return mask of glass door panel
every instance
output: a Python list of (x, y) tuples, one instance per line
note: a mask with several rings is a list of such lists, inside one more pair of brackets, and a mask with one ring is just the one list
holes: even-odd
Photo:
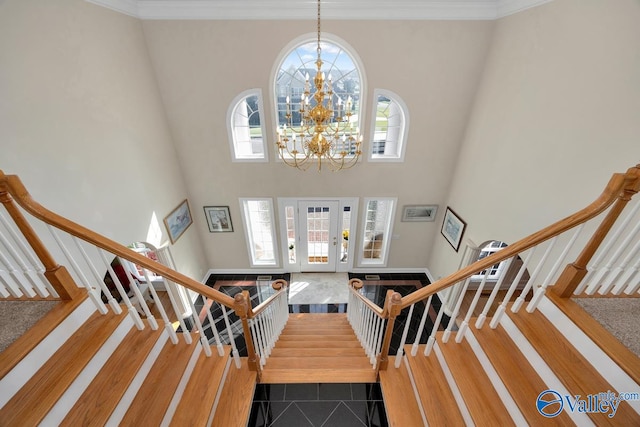
[(300, 244), (297, 254), (300, 258), (301, 271), (336, 271), (336, 263), (339, 246), (338, 232), (339, 226), (338, 219), (339, 203), (335, 201), (298, 201)]

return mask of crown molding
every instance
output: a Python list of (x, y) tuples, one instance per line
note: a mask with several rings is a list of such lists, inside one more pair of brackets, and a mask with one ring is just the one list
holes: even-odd
[[(85, 0), (91, 3), (144, 20), (299, 20), (316, 19), (316, 3), (311, 1), (289, 0)], [(498, 19), (551, 1), (553, 0), (450, 0), (446, 1), (424, 0), (338, 0), (322, 5), (322, 17), (326, 19), (347, 20), (489, 20)]]

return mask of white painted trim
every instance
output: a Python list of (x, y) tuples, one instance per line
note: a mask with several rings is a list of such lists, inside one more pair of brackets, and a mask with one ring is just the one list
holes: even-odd
[[(311, 20), (316, 18), (316, 6), (314, 2), (305, 2), (293, 0), (171, 0), (85, 0), (92, 3), (132, 16), (149, 20), (157, 19), (210, 20)], [(422, 1), (400, 0), (391, 1), (383, 0), (339, 0), (322, 4), (322, 15), (323, 19), (347, 20), (492, 20), (534, 7), (552, 0), (452, 0), (446, 1), (438, 0)]]
[(155, 362), (158, 356), (167, 342), (168, 340), (168, 334), (165, 329), (161, 334), (156, 343), (152, 349), (124, 394), (105, 425), (105, 427), (119, 427), (122, 419), (126, 413), (130, 405)]
[(467, 329), (465, 333), (465, 337), (473, 351), (478, 361), (479, 361), (497, 393), (512, 419), (517, 426), (523, 426), (528, 424), (527, 421), (521, 412), (516, 403), (489, 359), (470, 329)]
[[(578, 327), (551, 301), (544, 296), (538, 305), (538, 309), (565, 337), (589, 362), (605, 379), (613, 388), (619, 392), (638, 392), (638, 384), (623, 370), (596, 344)], [(640, 400), (631, 400), (626, 402), (638, 413), (640, 413)], [(595, 394), (601, 392), (606, 392), (609, 390), (589, 390), (586, 392)]]
[[(563, 384), (557, 377), (545, 361), (534, 348), (513, 322), (509, 316), (502, 316), (500, 324), (505, 330), (516, 345), (546, 385), (548, 389), (552, 389), (563, 395), (571, 395)], [(567, 415), (571, 418), (574, 423), (579, 426), (595, 426), (587, 414), (575, 412), (567, 411)], [(540, 389), (540, 393), (544, 391)]]
[(70, 314), (6, 375), (0, 381), (0, 408), (4, 406), (26, 383), (52, 356), (87, 320), (92, 314), (96, 312), (96, 307), (88, 297), (85, 301)]
[(113, 333), (105, 342), (99, 350), (80, 373), (74, 380), (47, 415), (43, 419), (40, 425), (47, 426), (53, 426), (60, 425), (64, 419), (93, 380), (98, 374), (102, 368), (133, 327), (133, 319), (124, 312), (125, 317)]
[(439, 347), (438, 341), (433, 346), (433, 354), (426, 357), (436, 357), (440, 365), (444, 375), (449, 385), (449, 387), (455, 399), (466, 426), (473, 426), (475, 425), (460, 391), (443, 354)]
[[(172, 399), (168, 407), (164, 417), (161, 423), (161, 427), (167, 427), (169, 426), (182, 397), (188, 383), (195, 368), (197, 362), (202, 352), (202, 346), (197, 344), (196, 343), (194, 350), (181, 379), (175, 391)], [(210, 356), (214, 358), (218, 356)]]
[(409, 377), (412, 388), (414, 395), (416, 401), (425, 427), (429, 425), (428, 424), (426, 416), (420, 397), (415, 381), (414, 376), (409, 364), (408, 359), (404, 354), (402, 358)]

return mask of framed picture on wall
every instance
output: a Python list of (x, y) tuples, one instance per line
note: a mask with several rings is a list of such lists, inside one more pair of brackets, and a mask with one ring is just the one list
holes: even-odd
[(228, 206), (205, 206), (204, 210), (210, 232), (233, 232), (233, 227)]
[(435, 221), (438, 205), (405, 205), (403, 208), (402, 222), (428, 222)]
[(454, 211), (447, 207), (446, 210), (442, 226), (441, 233), (454, 249), (457, 253), (466, 227), (466, 224)]
[(164, 223), (170, 238), (171, 244), (175, 243), (178, 239), (193, 222), (187, 199), (186, 199), (178, 205), (171, 213), (164, 218)]

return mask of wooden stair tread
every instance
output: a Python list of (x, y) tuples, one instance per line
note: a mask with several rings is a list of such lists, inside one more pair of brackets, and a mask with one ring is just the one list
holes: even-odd
[[(285, 357), (325, 357), (328, 351), (326, 347), (316, 348), (302, 347), (300, 348), (292, 347), (286, 348), (274, 348), (271, 353), (270, 358)], [(355, 356), (361, 356), (365, 354), (363, 349), (359, 346), (357, 347), (345, 347), (331, 348), (330, 350), (332, 357)]]
[(347, 321), (346, 313), (290, 313), (288, 321), (293, 322), (301, 320), (322, 321), (320, 322), (335, 321)]
[(173, 397), (173, 393), (180, 381), (194, 349), (198, 342), (197, 334), (194, 334), (193, 344), (187, 344), (180, 338), (177, 344), (173, 344), (170, 340), (167, 341), (129, 407), (121, 422), (121, 425), (160, 425), (168, 407)]
[[(513, 314), (509, 308), (505, 311), (518, 328), (522, 332), (564, 385), (571, 395), (585, 395), (608, 391), (623, 392), (627, 390), (615, 390), (574, 346), (569, 343), (561, 332), (538, 310), (528, 313), (523, 310)], [(590, 418), (598, 425), (640, 425), (640, 414), (634, 411), (627, 402), (623, 401), (618, 408), (615, 417), (609, 418), (606, 414), (598, 413), (589, 413)]]
[[(423, 419), (412, 386), (408, 371), (404, 363), (397, 369), (390, 363), (388, 369), (380, 371), (380, 383), (385, 405), (388, 420), (390, 426), (419, 426), (424, 425)], [(442, 425), (456, 425), (452, 423)]]
[(420, 345), (416, 356), (411, 356), (411, 345), (405, 345), (405, 352), (409, 365), (427, 421), (431, 425), (439, 426), (444, 425), (464, 425), (465, 421), (460, 411), (456, 400), (436, 355), (432, 353), (428, 356), (424, 356), (424, 350), (426, 345)]
[(373, 369), (368, 359), (363, 352), (362, 356), (358, 356), (344, 357), (338, 360), (331, 354), (324, 357), (283, 357), (269, 358), (263, 370), (280, 369), (330, 369), (338, 371), (342, 369)]
[(284, 334), (280, 336), (279, 340), (284, 341), (289, 341), (293, 340), (302, 341), (342, 341), (357, 340), (353, 332), (349, 335), (344, 334), (332, 335), (319, 334), (311, 335), (313, 334), (308, 335), (298, 334), (290, 335)]
[(12, 426), (37, 425), (54, 405), (109, 337), (126, 316), (114, 314), (110, 312), (104, 315), (97, 313), (93, 314), (57, 351), (32, 377), (0, 411), (0, 418), (3, 426)]
[(368, 369), (358, 368), (345, 368), (337, 370), (321, 369), (266, 369), (262, 372), (260, 382), (267, 384), (315, 383), (372, 383), (377, 381), (375, 370), (370, 365)]
[(241, 368), (237, 369), (233, 363), (230, 366), (222, 389), (222, 393), (214, 417), (212, 426), (236, 427), (246, 427), (250, 412), (257, 379), (257, 372), (249, 370), (247, 358), (241, 358)]
[[(214, 348), (212, 356), (207, 357), (203, 351), (201, 353), (187, 385), (181, 397), (180, 401), (171, 421), (171, 425), (180, 426), (202, 426), (207, 425), (215, 400), (222, 385), (221, 381), (229, 362), (231, 347), (225, 345), (225, 355), (221, 357)], [(236, 369), (235, 365), (231, 361), (232, 365), (229, 369)], [(195, 406), (194, 402), (199, 402)]]
[(53, 307), (24, 334), (7, 347), (4, 351), (0, 352), (0, 380), (9, 372), (32, 350), (45, 338), (70, 314), (83, 302), (88, 298), (86, 295), (69, 300), (61, 300), (57, 305)]
[(288, 325), (282, 332), (282, 336), (289, 335), (289, 336), (298, 335), (307, 335), (311, 334), (328, 335), (348, 335), (353, 334), (353, 330), (350, 325), (340, 326), (329, 328), (310, 327), (302, 326), (298, 327), (294, 326), (292, 327)]
[(437, 343), (453, 376), (473, 420), (476, 425), (498, 425), (502, 426), (515, 425), (488, 377), (470, 345), (466, 340), (458, 343), (451, 339), (446, 343), (442, 343), (442, 332), (437, 332)]
[[(538, 395), (543, 391), (549, 388), (531, 365), (507, 332), (499, 325), (493, 330), (486, 325), (480, 329), (473, 328), (473, 334), (476, 338), (523, 415), (528, 421), (539, 425), (571, 425), (572, 422), (568, 414), (564, 411), (554, 418), (548, 418), (541, 416), (536, 407), (531, 403), (536, 401)], [(470, 324), (476, 324), (474, 319)]]
[(636, 382), (640, 384), (640, 358), (630, 350), (623, 344), (580, 306), (570, 298), (564, 298), (557, 295), (553, 292), (547, 292), (546, 296), (588, 336), (619, 366)]
[[(147, 328), (140, 330), (133, 328), (127, 335), (80, 397), (62, 422), (60, 426), (96, 425), (105, 425), (116, 407), (161, 334), (163, 329), (154, 330)], [(106, 389), (109, 393), (103, 393)], [(135, 348), (135, 352), (130, 351)]]
[(323, 341), (305, 341), (283, 340), (279, 340), (276, 344), (276, 348), (344, 348), (348, 347), (355, 348), (362, 348), (360, 342), (356, 340), (348, 341), (350, 340), (335, 341), (331, 341), (327, 340)]

